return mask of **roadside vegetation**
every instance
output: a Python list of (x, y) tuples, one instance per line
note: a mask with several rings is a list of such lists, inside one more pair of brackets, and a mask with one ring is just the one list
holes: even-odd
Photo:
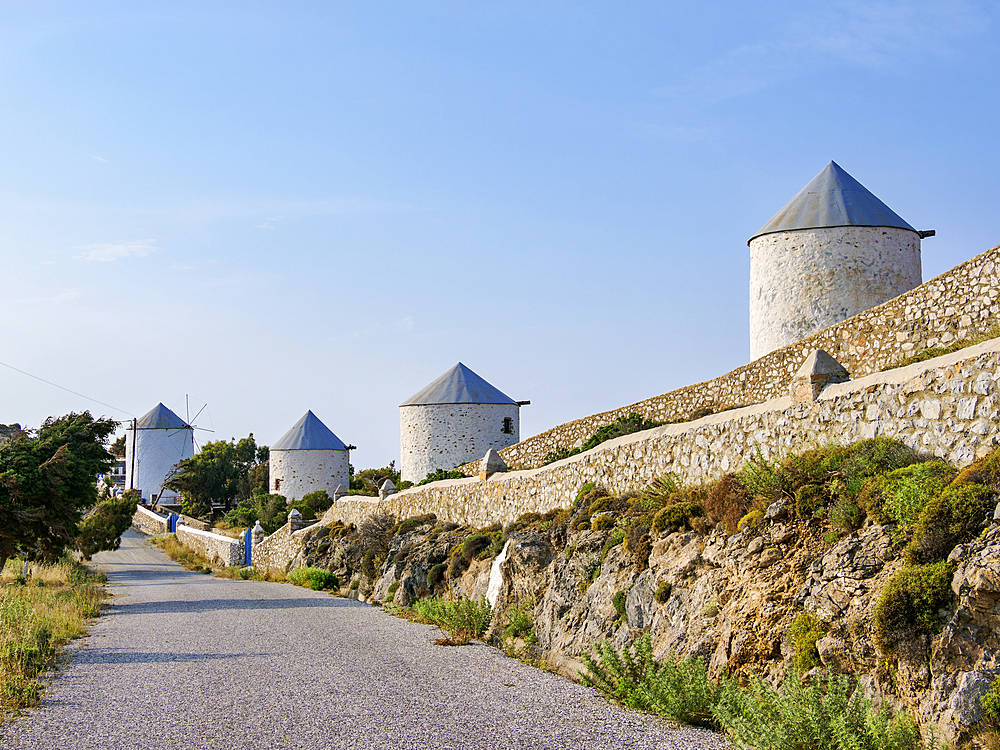
[(178, 540), (176, 534), (151, 536), (149, 541), (164, 551), (171, 559), (180, 564), (187, 570), (194, 572), (209, 574), (214, 571), (210, 561), (202, 555), (186, 546)]
[(60, 650), (66, 643), (84, 635), (87, 621), (99, 615), (101, 603), (106, 596), (101, 584), (106, 582), (105, 576), (92, 573), (70, 557), (50, 564), (26, 562), (18, 557), (7, 560), (2, 572), (2, 587), (0, 591), (0, 722), (7, 714), (37, 705), (43, 688), (38, 676), (57, 665)]

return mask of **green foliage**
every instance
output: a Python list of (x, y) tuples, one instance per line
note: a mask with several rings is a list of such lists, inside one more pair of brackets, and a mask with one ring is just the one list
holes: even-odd
[(433, 589), (439, 585), (444, 581), (446, 572), (448, 567), (446, 563), (437, 563), (429, 571), (427, 576), (428, 586)]
[(614, 547), (620, 544), (625, 540), (627, 529), (617, 526), (616, 526), (611, 533), (603, 546), (600, 559), (602, 563), (609, 551)]
[(333, 499), (329, 495), (326, 490), (320, 490), (307, 494), (301, 498), (300, 503), (308, 506), (314, 513), (313, 517), (323, 513), (331, 507), (333, 503)]
[(606, 530), (615, 526), (615, 518), (610, 514), (604, 514), (592, 520), (591, 527), (594, 530)]
[(428, 474), (422, 481), (417, 482), (416, 486), (419, 486), (442, 480), (461, 479), (467, 478), (463, 472), (455, 470), (450, 470), (438, 469)]
[(387, 599), (391, 600), (394, 596), (400, 585), (399, 580), (394, 580), (390, 585), (387, 590)]
[(400, 473), (396, 470), (394, 461), (391, 461), (387, 467), (361, 470), (357, 472), (349, 464), (350, 480), (350, 490), (362, 492), (371, 495), (377, 495), (380, 487), (389, 478), (398, 489), (400, 484)]
[(105, 446), (118, 423), (107, 419), (94, 419), (88, 411), (81, 414), (71, 413), (58, 419), (48, 418), (34, 436), (22, 430), (12, 431), (10, 439), (0, 443), (0, 569), (7, 558), (17, 555), (50, 561), (58, 559), (66, 546), (76, 538), (83, 511), (97, 503), (96, 475), (108, 472), (112, 459)]
[(489, 626), (492, 618), (492, 608), (486, 600), (476, 602), (467, 599), (451, 600), (440, 598), (417, 599), (412, 608), (417, 617), (426, 622), (434, 624), (460, 638), (482, 638)]
[(901, 570), (891, 577), (879, 597), (872, 620), (876, 645), (886, 654), (895, 653), (900, 646), (912, 642), (920, 635), (932, 636), (940, 631), (941, 627), (938, 611), (949, 606), (952, 600), (951, 581), (954, 567), (944, 561), (932, 564), (917, 566)]
[(733, 688), (726, 680), (717, 685), (708, 679), (704, 660), (700, 658), (676, 659), (672, 653), (662, 664), (653, 659), (650, 635), (645, 633), (635, 644), (633, 653), (626, 649), (620, 652), (607, 642), (597, 643), (594, 648), (597, 659), (587, 652), (581, 655), (586, 669), (579, 674), (582, 682), (601, 691), (629, 707), (642, 710), (650, 710), (679, 722), (700, 726), (715, 726), (712, 708), (724, 692)]
[(930, 460), (894, 470), (867, 482), (858, 497), (858, 502), (870, 516), (881, 522), (895, 522), (902, 533), (908, 533), (917, 522), (922, 512), (931, 499), (940, 494), (955, 477), (956, 470), (944, 461)]
[(314, 567), (303, 567), (292, 570), (288, 575), (288, 580), (297, 586), (308, 587), (314, 590), (340, 589), (340, 581), (339, 577), (329, 571)]
[(983, 711), (987, 718), (992, 721), (995, 725), (1000, 725), (1000, 677), (996, 677), (992, 682), (987, 692), (983, 697), (980, 704)]
[(696, 517), (703, 516), (705, 511), (700, 503), (686, 502), (681, 502), (665, 506), (657, 512), (653, 519), (652, 526), (653, 533), (660, 533), (666, 531), (678, 531), (686, 526), (690, 527), (690, 520)]
[(787, 674), (780, 692), (756, 675), (751, 675), (746, 688), (723, 690), (713, 709), (713, 714), (733, 745), (740, 750), (797, 750), (804, 747), (813, 750), (915, 750), (921, 746), (919, 730), (908, 714), (893, 715), (887, 703), (876, 709), (859, 688), (852, 689), (850, 677), (829, 673), (825, 680), (813, 679), (803, 686), (795, 670)]
[(638, 502), (643, 510), (653, 511), (663, 507), (669, 503), (672, 496), (681, 491), (681, 484), (675, 474), (668, 474), (657, 478), (648, 486), (642, 490)]
[(232, 510), (225, 514), (225, 520), (231, 528), (240, 527), (252, 528), (258, 520), (266, 534), (270, 535), (287, 523), (288, 508), (284, 496), (277, 494), (256, 493), (243, 500)]
[(810, 518), (818, 511), (825, 507), (828, 501), (823, 485), (819, 484), (806, 484), (796, 489), (794, 496), (796, 515), (799, 518)]
[(627, 619), (626, 609), (627, 593), (620, 590), (615, 593), (612, 598), (612, 603), (619, 616), (619, 621), (623, 621)]
[(409, 518), (396, 524), (391, 531), (392, 536), (401, 536), (409, 533), (420, 526), (435, 524), (437, 519), (436, 514), (431, 513)]
[(118, 550), (121, 536), (130, 527), (140, 496), (136, 490), (125, 491), (121, 498), (109, 498), (101, 501), (79, 525), (75, 545), (85, 561), (89, 560), (96, 552)]
[(661, 581), (658, 586), (654, 595), (656, 601), (661, 604), (665, 603), (669, 600), (672, 590), (672, 584), (668, 581)]
[(850, 532), (860, 527), (865, 518), (865, 513), (858, 505), (848, 498), (839, 498), (830, 509), (829, 516), (830, 522), (833, 527), (844, 532)]
[(912, 564), (930, 563), (945, 558), (955, 545), (970, 540), (982, 527), (994, 507), (995, 493), (991, 488), (978, 484), (951, 484), (938, 496), (929, 501), (921, 513), (913, 529), (913, 537), (906, 550), (907, 560)]
[(759, 444), (755, 443), (753, 456), (748, 460), (739, 473), (740, 480), (751, 496), (765, 498), (770, 501), (778, 498), (782, 491), (781, 468), (778, 462), (769, 460), (764, 457)]
[(598, 429), (579, 448), (569, 449), (561, 447), (555, 449), (546, 454), (542, 461), (541, 465), (545, 465), (589, 450), (604, 442), (633, 433), (654, 428), (665, 424), (654, 420), (647, 420), (641, 414), (633, 412), (618, 418), (613, 422)]
[(518, 606), (508, 608), (505, 614), (505, 620), (504, 635), (505, 639), (521, 638), (527, 640), (532, 640), (533, 636), (533, 624), (532, 615), (534, 606), (534, 602), (528, 602)]
[(789, 630), (789, 635), (795, 652), (794, 663), (799, 672), (804, 673), (821, 664), (818, 652), (816, 648), (816, 642), (827, 633), (827, 626), (812, 613), (803, 612), (798, 615)]
[(163, 487), (181, 493), (184, 513), (196, 517), (203, 517), (211, 513), (213, 503), (223, 504), (228, 510), (258, 492), (267, 492), (266, 467), (263, 472), (258, 468), (267, 465), (270, 450), (265, 446), (257, 447), (252, 432), (248, 437), (235, 441), (217, 441), (206, 443), (198, 453), (179, 462), (164, 481)]
[(304, 502), (299, 502), (287, 508), (289, 513), (293, 510), (297, 510), (304, 521), (316, 520), (316, 514), (314, 509)]

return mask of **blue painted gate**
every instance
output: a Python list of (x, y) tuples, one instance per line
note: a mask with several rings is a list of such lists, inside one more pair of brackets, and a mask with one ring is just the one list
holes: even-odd
[(248, 528), (244, 534), (244, 565), (248, 566), (252, 566), (252, 529)]
[(175, 533), (179, 517), (177, 514), (173, 513), (168, 517), (168, 529), (169, 533)]

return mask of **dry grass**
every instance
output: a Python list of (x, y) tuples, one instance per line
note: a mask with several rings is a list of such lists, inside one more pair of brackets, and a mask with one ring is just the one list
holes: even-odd
[(150, 537), (150, 541), (165, 551), (171, 559), (179, 563), (187, 570), (209, 574), (213, 572), (212, 564), (207, 558), (182, 544), (174, 534)]
[(98, 584), (107, 580), (102, 576), (88, 575), (84, 567), (71, 561), (50, 566), (31, 564), (28, 578), (23, 578), (23, 561), (10, 560), (2, 572), (2, 587), (0, 591), (0, 716), (37, 704), (42, 690), (38, 675), (55, 664), (61, 648), (69, 641), (84, 636), (86, 621), (99, 615), (101, 602), (107, 595)]
[(239, 567), (232, 566), (222, 568), (215, 573), (216, 577), (234, 580), (248, 580), (270, 582), (288, 582), (288, 577), (284, 572), (275, 570), (265, 569), (264, 570), (252, 567)]

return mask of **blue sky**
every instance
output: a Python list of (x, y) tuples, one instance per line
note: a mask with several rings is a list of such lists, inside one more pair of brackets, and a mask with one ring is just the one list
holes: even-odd
[(1000, 91), (1000, 11), (993, 2), (575, 3), (341, 2), (1, 3), (0, 46), (0, 361), (112, 406), (112, 410), (0, 366), (0, 422), (37, 426), (45, 417), (84, 409), (126, 420), (162, 402), (184, 416), (186, 393), (202, 412), (200, 440), (254, 435), (261, 444), (274, 442), (309, 408), (356, 450), (351, 460), (359, 469), (398, 459), (398, 405), (460, 360), (527, 408), (522, 409), (522, 436), (722, 374), (748, 361), (748, 239), (832, 158), (915, 227), (939, 233), (924, 243), (924, 280), (1000, 243), (997, 123)]

